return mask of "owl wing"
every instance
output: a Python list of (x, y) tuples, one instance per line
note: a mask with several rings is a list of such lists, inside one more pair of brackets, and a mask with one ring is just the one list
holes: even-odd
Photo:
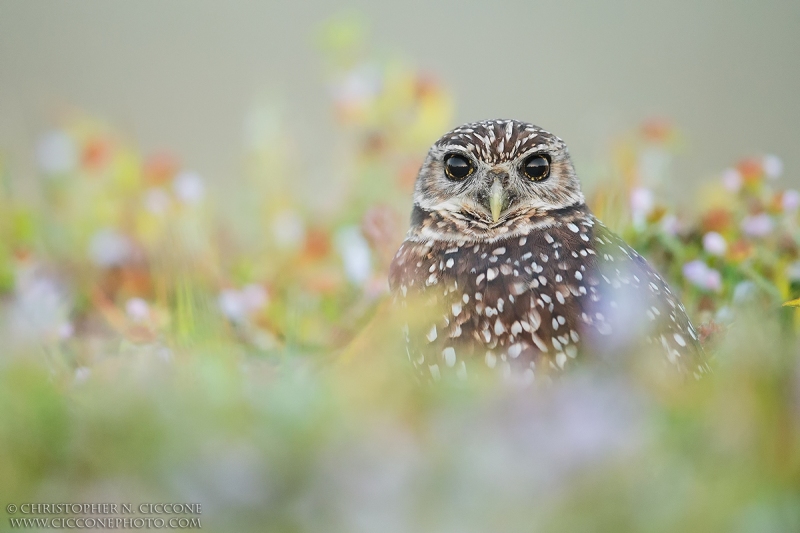
[(681, 373), (697, 377), (709, 371), (705, 353), (699, 341), (697, 332), (690, 320), (682, 303), (674, 294), (662, 276), (635, 250), (598, 220), (593, 218), (592, 239), (595, 256), (593, 275), (599, 297), (582, 303), (585, 311), (592, 319), (599, 313), (604, 319), (605, 325), (594, 329), (602, 334), (604, 329), (616, 330), (610, 342), (597, 341), (600, 348), (613, 350), (625, 347), (630, 339), (644, 334), (646, 339), (665, 355), (667, 361), (679, 369)]

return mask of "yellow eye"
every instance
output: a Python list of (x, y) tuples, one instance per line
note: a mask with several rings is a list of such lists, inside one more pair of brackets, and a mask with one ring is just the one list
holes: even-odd
[(468, 158), (458, 154), (449, 154), (445, 157), (444, 162), (445, 172), (448, 178), (455, 181), (461, 181), (470, 175), (474, 170), (474, 166)]
[(549, 176), (550, 166), (550, 162), (547, 156), (540, 154), (535, 154), (526, 159), (523, 165), (523, 173), (529, 178), (534, 181), (541, 181), (545, 179)]

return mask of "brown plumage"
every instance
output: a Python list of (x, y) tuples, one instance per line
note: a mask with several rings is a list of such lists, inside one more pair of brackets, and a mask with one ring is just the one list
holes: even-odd
[(664, 281), (641, 256), (590, 214), (564, 142), (536, 126), (516, 121), (496, 120), (467, 124), (448, 133), (433, 145), (416, 181), (411, 227), (391, 266), (390, 286), (401, 306), (413, 301), (428, 322), (406, 330), (410, 360), (423, 374), (436, 380), (445, 371), (464, 376), (470, 366), (478, 363), (527, 380), (561, 370), (590, 352), (611, 355), (643, 337), (655, 344), (668, 363), (682, 373), (698, 377), (708, 369), (696, 333), (681, 304)]

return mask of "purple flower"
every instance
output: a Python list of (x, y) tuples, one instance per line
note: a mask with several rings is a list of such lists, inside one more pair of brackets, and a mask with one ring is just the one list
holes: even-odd
[(782, 207), (784, 211), (789, 212), (796, 211), (800, 205), (800, 192), (790, 189), (784, 192), (781, 199)]
[(682, 271), (685, 278), (697, 287), (707, 291), (719, 292), (722, 287), (722, 281), (720, 272), (715, 269), (709, 267), (706, 263), (701, 260), (695, 260), (688, 263), (684, 264)]
[(751, 215), (744, 218), (741, 223), (741, 230), (747, 235), (753, 237), (763, 237), (768, 235), (773, 230), (773, 223), (771, 218), (765, 213), (761, 213), (756, 215)]
[(703, 246), (706, 252), (712, 255), (719, 256), (723, 256), (727, 250), (727, 244), (723, 236), (716, 232), (711, 231), (705, 234), (703, 238)]

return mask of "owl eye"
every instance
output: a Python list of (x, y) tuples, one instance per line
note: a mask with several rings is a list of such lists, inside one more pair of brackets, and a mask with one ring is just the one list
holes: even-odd
[(470, 175), (474, 170), (474, 166), (468, 158), (457, 154), (450, 154), (445, 157), (444, 162), (445, 172), (450, 180), (461, 181)]
[(539, 154), (535, 154), (526, 159), (523, 165), (523, 173), (529, 178), (534, 181), (542, 181), (548, 177), (550, 169), (550, 161), (546, 156)]

